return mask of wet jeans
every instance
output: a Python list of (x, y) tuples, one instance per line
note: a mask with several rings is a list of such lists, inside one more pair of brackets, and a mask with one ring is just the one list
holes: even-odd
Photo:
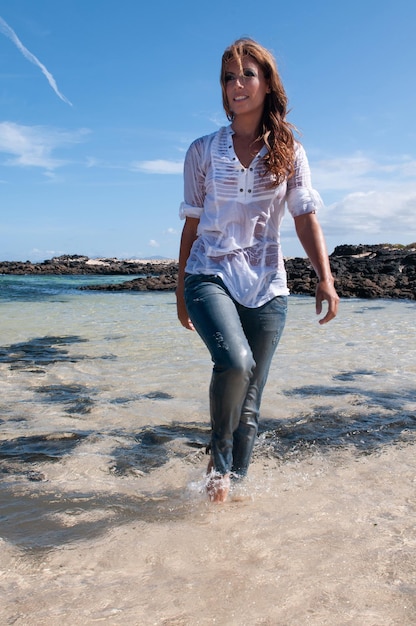
[(214, 365), (210, 387), (211, 451), (214, 469), (221, 474), (232, 473), (239, 476), (246, 475), (257, 433), (261, 398), (267, 378), (271, 361), (284, 328), (287, 310), (287, 296), (278, 296), (259, 308), (246, 308), (234, 300), (220, 278), (213, 275), (188, 275), (185, 280), (185, 297), (188, 313), (196, 330), (208, 348)]

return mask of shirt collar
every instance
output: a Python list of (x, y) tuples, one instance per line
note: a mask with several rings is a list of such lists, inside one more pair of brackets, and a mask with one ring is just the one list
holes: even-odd
[[(256, 156), (256, 158), (261, 158), (265, 156), (267, 154), (268, 150), (267, 146), (265, 144), (261, 149)], [(227, 134), (230, 138), (230, 140), (232, 136), (235, 132), (232, 128), (231, 124), (226, 127), (225, 128), (227, 132)]]

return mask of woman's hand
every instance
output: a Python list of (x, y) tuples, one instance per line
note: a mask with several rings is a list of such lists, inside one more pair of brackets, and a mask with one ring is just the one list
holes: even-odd
[(329, 280), (319, 281), (319, 282), (316, 288), (316, 292), (315, 296), (316, 300), (316, 314), (320, 315), (323, 309), (322, 305), (324, 301), (328, 301), (328, 309), (326, 314), (323, 318), (319, 320), (319, 324), (324, 324), (336, 317), (338, 311), (339, 297), (334, 287), (333, 281)]
[(189, 317), (186, 306), (185, 301), (183, 288), (178, 288), (176, 292), (177, 310), (177, 315), (179, 320), (183, 327), (189, 330), (194, 331), (195, 329)]
[(314, 268), (319, 280), (316, 290), (316, 312), (319, 316), (322, 312), (322, 302), (328, 301), (328, 310), (325, 316), (319, 320), (320, 325), (325, 324), (333, 319), (337, 314), (339, 301), (339, 297), (336, 292), (325, 241), (323, 233), (315, 213), (306, 213), (295, 218), (295, 225), (297, 234), (300, 241)]
[(184, 294), (185, 290), (184, 284), (185, 282), (185, 270), (186, 262), (189, 256), (192, 245), (197, 237), (197, 232), (199, 221), (199, 219), (187, 217), (182, 232), (180, 247), (178, 269), (178, 277), (176, 293), (177, 307), (177, 315), (179, 320), (183, 327), (189, 330), (195, 330), (187, 311)]

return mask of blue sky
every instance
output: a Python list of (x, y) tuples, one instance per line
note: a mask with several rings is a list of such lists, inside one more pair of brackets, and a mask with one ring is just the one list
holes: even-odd
[[(416, 46), (414, 32), (416, 4), (413, 0), (352, 0), (345, 2), (300, 0), (290, 3), (277, 0), (261, 2), (241, 1), (156, 0), (146, 3), (130, 0), (0, 0), (0, 260), (42, 260), (61, 254), (83, 254), (93, 257), (145, 258), (154, 256), (177, 257), (181, 227), (177, 212), (183, 194), (182, 165), (187, 146), (195, 137), (212, 132), (227, 122), (222, 109), (218, 75), (222, 52), (234, 39), (247, 34), (274, 51), (292, 108), (289, 118), (299, 130), (309, 158), (314, 184), (326, 204), (320, 215), (330, 252), (340, 243), (410, 243), (416, 240)], [(282, 234), (284, 256), (305, 256), (295, 237), (292, 218), (286, 214)]]

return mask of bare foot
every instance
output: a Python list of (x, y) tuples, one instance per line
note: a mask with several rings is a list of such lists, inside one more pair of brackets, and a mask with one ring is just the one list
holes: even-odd
[(212, 459), (210, 459), (207, 470), (207, 483), (206, 487), (208, 496), (211, 502), (215, 502), (222, 503), (226, 501), (230, 487), (230, 474), (222, 475), (220, 474), (213, 469)]

